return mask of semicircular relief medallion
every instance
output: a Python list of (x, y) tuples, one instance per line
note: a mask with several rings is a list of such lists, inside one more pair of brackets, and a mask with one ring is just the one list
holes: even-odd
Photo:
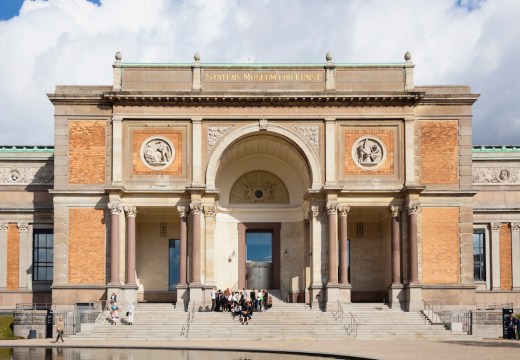
[(289, 204), (289, 198), (287, 189), (284, 183), (275, 175), (267, 171), (255, 170), (247, 173), (241, 176), (232, 186), (230, 194), (230, 204), (253, 204), (257, 203), (280, 204)]
[(377, 137), (371, 136), (363, 136), (355, 141), (352, 147), (352, 159), (357, 166), (365, 170), (376, 170), (386, 161), (387, 151), (383, 141)]
[(174, 161), (176, 153), (174, 147), (169, 140), (164, 137), (158, 136), (154, 136), (147, 139), (142, 143), (140, 151), (140, 156), (143, 163), (149, 168), (153, 170), (161, 170), (166, 168)]

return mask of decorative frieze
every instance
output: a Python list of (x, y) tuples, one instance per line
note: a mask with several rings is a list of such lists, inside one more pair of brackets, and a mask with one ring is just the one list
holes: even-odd
[(338, 207), (338, 210), (340, 217), (347, 217), (350, 210), (350, 206), (348, 205), (342, 205)]
[(280, 203), (284, 204), (289, 203), (289, 198), (288, 191), (284, 183), (275, 175), (269, 172), (260, 170), (246, 173), (237, 180), (233, 185), (230, 194), (230, 203), (236, 204), (239, 203)]
[(520, 223), (516, 222), (512, 222), (511, 225), (511, 230), (514, 231), (520, 231)]
[(190, 211), (192, 215), (199, 215), (202, 213), (203, 209), (203, 207), (201, 203), (191, 203), (190, 206)]
[(338, 208), (338, 204), (334, 202), (329, 202), (331, 203), (327, 203), (325, 206), (327, 213), (327, 215), (330, 215), (337, 214)]
[(208, 140), (207, 138), (208, 152), (210, 152), (211, 151), (213, 147), (220, 138), (221, 137), (233, 127), (231, 126), (218, 126), (214, 127), (208, 127)]
[(318, 152), (319, 148), (319, 127), (317, 126), (294, 126), (295, 129), (302, 133), (305, 137), (314, 147)]
[(123, 206), (122, 203), (118, 202), (114, 202), (116, 203), (109, 203), (108, 206), (112, 215), (116, 215), (120, 214), (123, 210)]
[(520, 168), (498, 167), (474, 167), (473, 170), (473, 184), (496, 185), (511, 185), (520, 183)]
[(20, 233), (21, 232), (28, 232), (29, 228), (28, 227), (28, 223), (19, 223), (17, 225)]
[(124, 210), (127, 216), (130, 217), (136, 217), (137, 211), (136, 207), (134, 206), (130, 206), (128, 207), (124, 207)]
[(3, 232), (7, 232), (8, 230), (8, 223), (0, 223), (0, 231)]
[(500, 229), (501, 223), (497, 222), (495, 222), (491, 223), (492, 232), (493, 231), (499, 231)]
[(52, 166), (42, 166), (44, 167), (35, 168), (25, 167), (21, 168), (5, 167), (0, 167), (0, 184), (15, 185), (40, 184), (45, 185), (52, 184), (54, 180), (54, 174)]

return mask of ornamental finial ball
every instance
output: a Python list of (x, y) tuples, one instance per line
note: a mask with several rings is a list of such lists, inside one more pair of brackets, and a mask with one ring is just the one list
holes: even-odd
[(196, 61), (200, 61), (200, 56), (199, 52), (196, 52), (194, 55), (194, 60)]
[(326, 57), (326, 61), (330, 62), (331, 60), (332, 62), (332, 56), (331, 52), (327, 52)]
[(115, 59), (118, 61), (121, 61), (122, 59), (122, 55), (120, 51), (117, 51), (115, 55)]
[(404, 58), (406, 61), (410, 61), (411, 59), (411, 53), (408, 51), (407, 51), (404, 56)]

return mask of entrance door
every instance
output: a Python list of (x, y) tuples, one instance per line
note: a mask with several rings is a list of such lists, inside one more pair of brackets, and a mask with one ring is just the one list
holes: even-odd
[(270, 230), (248, 230), (246, 233), (246, 288), (251, 289), (272, 289), (273, 261), (273, 232)]
[(176, 239), (170, 239), (169, 242), (169, 291), (176, 291), (176, 286), (179, 282), (180, 278), (179, 269), (180, 271), (179, 258), (180, 244), (180, 240)]

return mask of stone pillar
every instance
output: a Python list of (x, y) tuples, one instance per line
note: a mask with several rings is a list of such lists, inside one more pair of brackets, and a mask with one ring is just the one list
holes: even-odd
[(188, 208), (185, 206), (178, 206), (177, 211), (179, 212), (180, 220), (180, 238), (179, 261), (179, 282), (176, 287), (177, 291), (177, 303), (176, 308), (183, 310), (187, 310), (189, 302), (189, 294), (187, 282), (187, 244), (188, 240), (187, 235), (187, 222)]
[(420, 203), (410, 203), (408, 206), (408, 252), (409, 275), (408, 294), (408, 311), (419, 311), (423, 309), (422, 298), (422, 286), (419, 281), (418, 274), (418, 245), (417, 222), (417, 216), (420, 210)]
[(322, 236), (323, 230), (322, 221), (321, 204), (316, 203), (311, 206), (309, 213), (310, 221), (310, 253), (311, 257), (310, 270), (310, 286), (309, 290), (310, 294), (310, 305), (312, 310), (320, 310), (325, 300), (325, 295), (323, 290), (322, 263)]
[(413, 117), (407, 117), (404, 124), (405, 150), (405, 182), (406, 186), (415, 184), (415, 134), (415, 122)]
[(29, 241), (28, 240), (29, 229), (27, 223), (18, 223), (19, 239), (19, 283), (18, 285), (20, 289), (27, 289), (28, 284), (27, 281), (27, 274), (29, 265), (28, 264), (28, 258), (27, 249)]
[(325, 75), (325, 85), (326, 91), (334, 91), (335, 89), (335, 66), (332, 60), (332, 55), (329, 51), (326, 55)]
[(520, 290), (520, 262), (519, 264), (520, 258), (520, 223), (515, 222), (511, 223), (512, 239), (512, 255), (513, 263), (512, 261), (513, 281), (513, 290)]
[(215, 282), (215, 235), (214, 237), (215, 229), (215, 223), (216, 207), (211, 204), (206, 204), (203, 206), (205, 218), (205, 246), (206, 244), (205, 254), (204, 259), (205, 257), (205, 288), (211, 290), (212, 287), (216, 285)]
[(0, 289), (6, 289), (7, 285), (7, 245), (8, 223), (0, 223)]
[(342, 302), (351, 303), (351, 286), (348, 280), (349, 255), (348, 244), (347, 217), (350, 210), (350, 206), (344, 205), (339, 207), (338, 211), (339, 211), (339, 267), (339, 279), (340, 287), (339, 300)]
[(121, 65), (122, 56), (121, 52), (117, 51), (115, 55), (116, 60), (113, 65), (113, 90), (116, 91), (120, 91), (122, 88), (122, 63)]
[(193, 182), (192, 186), (203, 186), (202, 155), (202, 129), (201, 124), (203, 119), (198, 117), (192, 119), (192, 170)]
[(500, 258), (499, 243), (500, 223), (492, 223), (491, 226), (491, 277), (492, 275), (491, 284), (491, 290), (500, 290)]
[(194, 62), (192, 66), (192, 90), (195, 91), (201, 91), (202, 89), (201, 72), (201, 68), (200, 55), (198, 51), (194, 55)]
[(310, 303), (310, 297), (309, 288), (311, 284), (311, 272), (310, 263), (312, 251), (310, 239), (310, 220), (305, 219), (303, 223), (304, 229), (304, 264), (305, 268), (304, 273), (304, 300), (305, 304)]
[(126, 207), (125, 210), (127, 218), (126, 219), (126, 230), (127, 234), (126, 239), (126, 281), (125, 281), (127, 285), (135, 285), (136, 283), (135, 273), (136, 255), (135, 251), (136, 245), (136, 222), (135, 224), (136, 216), (136, 207)]
[(337, 247), (338, 243), (337, 230), (337, 214), (338, 204), (334, 202), (330, 202), (326, 205), (328, 225), (327, 226), (328, 253), (327, 284), (327, 310), (333, 307), (337, 307), (337, 302), (339, 298), (338, 268), (337, 263)]
[(337, 164), (335, 158), (336, 151), (335, 142), (336, 144), (335, 135), (335, 118), (325, 118), (325, 160), (326, 164), (325, 168), (326, 184), (336, 184), (336, 168)]
[(400, 244), (401, 240), (400, 229), (400, 218), (401, 208), (398, 206), (391, 206), (390, 210), (391, 216), (391, 253), (392, 275), (392, 283), (390, 288), (389, 301), (392, 308), (396, 307), (400, 308), (401, 306), (403, 286), (401, 278), (401, 249)]
[(122, 116), (113, 116), (112, 119), (112, 183), (113, 185), (122, 183), (123, 175), (123, 143)]
[(190, 204), (190, 212), (192, 215), (192, 236), (191, 273), (191, 280), (189, 285), (190, 291), (190, 303), (194, 301), (198, 304), (204, 304), (204, 295), (201, 280), (201, 230), (201, 215), (203, 208), (201, 202), (195, 202)]
[(119, 229), (120, 231), (119, 222), (120, 216), (123, 210), (123, 207), (121, 203), (109, 203), (108, 206), (110, 210), (111, 214), (110, 235), (110, 242), (111, 246), (110, 250), (110, 285), (116, 286), (120, 285), (120, 261), (119, 263), (120, 255), (120, 236)]

